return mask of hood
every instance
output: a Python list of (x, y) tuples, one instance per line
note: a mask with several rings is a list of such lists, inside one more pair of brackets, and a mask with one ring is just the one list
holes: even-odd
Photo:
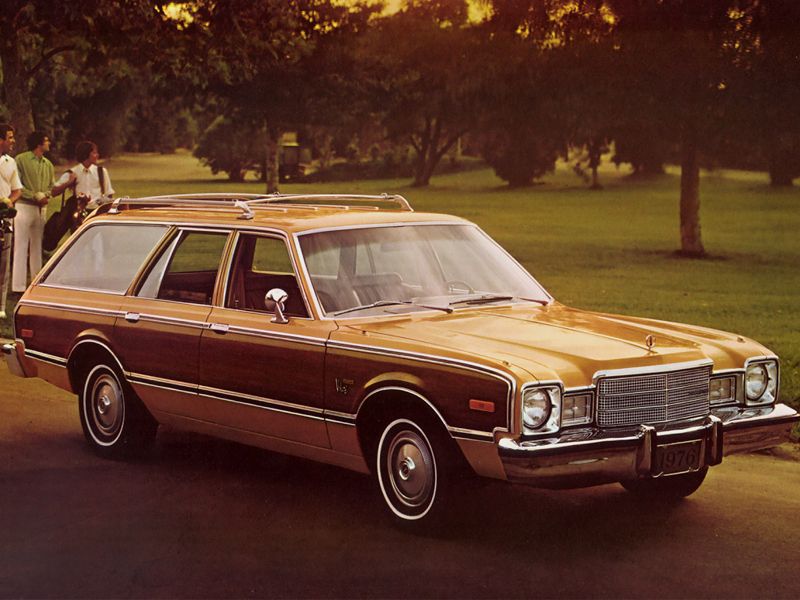
[[(589, 312), (571, 308), (555, 303), (545, 307), (526, 304), (498, 308), (484, 307), (447, 314), (415, 314), (405, 318), (353, 323), (348, 323), (346, 327), (367, 332), (371, 335), (400, 339), (418, 344), (422, 352), (435, 353), (437, 348), (460, 354), (466, 359), (477, 357), (507, 366), (512, 365), (538, 380), (561, 380), (567, 388), (590, 385), (595, 372), (603, 370), (640, 367), (712, 359), (715, 369), (741, 368), (748, 356), (771, 354), (765, 348), (742, 337), (710, 329), (667, 322)], [(648, 347), (647, 337), (651, 335), (652, 347)]]

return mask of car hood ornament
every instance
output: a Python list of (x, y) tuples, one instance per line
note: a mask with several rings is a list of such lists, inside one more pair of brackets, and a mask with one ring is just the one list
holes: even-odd
[(649, 351), (652, 351), (652, 349), (656, 343), (656, 339), (654, 335), (650, 334), (646, 336), (645, 341), (647, 347)]

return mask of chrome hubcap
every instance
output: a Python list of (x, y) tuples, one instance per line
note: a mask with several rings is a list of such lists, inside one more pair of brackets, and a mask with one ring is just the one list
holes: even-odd
[(98, 431), (104, 435), (113, 436), (118, 432), (122, 424), (124, 413), (123, 394), (118, 382), (112, 376), (103, 374), (95, 381), (91, 392), (93, 421)]
[(411, 507), (418, 507), (424, 505), (429, 500), (434, 489), (435, 479), (435, 471), (432, 454), (425, 440), (415, 432), (407, 431), (402, 431), (393, 438), (389, 446), (386, 460), (392, 488), (397, 498), (404, 504)]
[(399, 467), (399, 475), (402, 480), (407, 481), (411, 477), (412, 473), (416, 467), (415, 463), (411, 457), (406, 457), (401, 463)]

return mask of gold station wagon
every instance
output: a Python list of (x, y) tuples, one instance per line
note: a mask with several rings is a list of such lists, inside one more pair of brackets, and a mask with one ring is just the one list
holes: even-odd
[(474, 224), (456, 217), (415, 212), (401, 196), (194, 195), (118, 200), (97, 211), (50, 261), (22, 297), (15, 311), (15, 342), (4, 347), (11, 372), (24, 378), (37, 376), (78, 395), (80, 419), (87, 442), (103, 457), (140, 452), (153, 442), (159, 424), (167, 424), (371, 474), (390, 514), (400, 523), (422, 523), (447, 506), (446, 496), (463, 472), (542, 487), (574, 487), (618, 481), (634, 494), (676, 499), (691, 494), (726, 454), (770, 447), (786, 441), (799, 414), (779, 402), (779, 360), (770, 350), (744, 337), (700, 327), (576, 310), (556, 302), (528, 272)]

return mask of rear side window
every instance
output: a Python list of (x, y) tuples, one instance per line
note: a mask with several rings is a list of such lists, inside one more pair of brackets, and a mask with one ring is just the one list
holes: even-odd
[(99, 224), (86, 229), (81, 235), (67, 250), (43, 281), (45, 285), (93, 290), (116, 293), (125, 293), (147, 257), (168, 230), (167, 226), (152, 226), (135, 224)]
[(228, 233), (189, 231), (184, 231), (175, 243), (171, 244), (149, 272), (137, 296), (199, 304), (211, 304), (216, 279)]

